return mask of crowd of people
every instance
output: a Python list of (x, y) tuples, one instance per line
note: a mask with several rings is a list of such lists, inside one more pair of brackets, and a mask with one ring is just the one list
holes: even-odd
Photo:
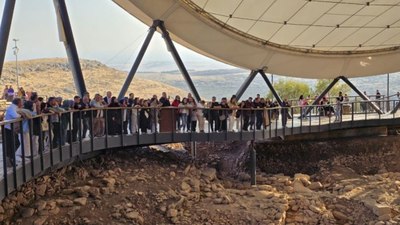
[[(6, 109), (5, 120), (24, 118), (21, 128), (17, 123), (5, 125), (6, 145), (6, 150), (10, 165), (14, 165), (13, 156), (18, 148), (21, 155), (30, 156), (32, 143), (33, 154), (46, 150), (81, 140), (89, 136), (96, 137), (125, 134), (164, 132), (213, 132), (261, 130), (270, 125), (272, 120), (280, 118), (282, 127), (286, 126), (288, 120), (293, 112), (289, 101), (285, 99), (280, 103), (262, 97), (258, 94), (254, 99), (250, 97), (246, 100), (239, 102), (236, 96), (232, 95), (230, 99), (223, 97), (219, 102), (215, 96), (208, 103), (203, 100), (196, 101), (190, 93), (185, 97), (176, 96), (172, 101), (164, 91), (159, 99), (156, 94), (149, 99), (136, 97), (133, 93), (122, 99), (117, 99), (109, 90), (105, 96), (96, 93), (93, 98), (86, 92), (82, 97), (76, 96), (72, 99), (64, 100), (60, 97), (50, 97), (46, 100), (34, 92), (26, 92), (19, 88), (19, 94), (15, 95), (10, 84), (4, 89), (3, 98), (12, 99), (12, 104)], [(312, 108), (318, 114), (326, 116), (336, 115), (336, 121), (341, 121), (342, 109), (343, 105), (349, 102), (348, 96), (340, 92), (334, 104), (330, 103), (326, 97), (322, 98), (319, 108)], [(311, 100), (309, 95), (306, 99), (302, 94), (297, 104), (301, 110), (300, 119), (305, 118)], [(209, 126), (205, 126), (207, 120)]]
[[(105, 96), (96, 93), (92, 99), (89, 93), (85, 93), (82, 98), (76, 95), (72, 100), (64, 100), (60, 97), (49, 97), (46, 101), (35, 92), (24, 92), (21, 97), (13, 96), (12, 103), (6, 110), (5, 120), (24, 118), (21, 128), (17, 123), (5, 125), (5, 131), (6, 139), (11, 141), (6, 141), (6, 149), (9, 165), (16, 164), (13, 160), (15, 152), (18, 148), (18, 154), (30, 157), (32, 143), (32, 152), (35, 156), (39, 152), (78, 141), (89, 136), (98, 137), (109, 135), (161, 132), (165, 131), (184, 132), (216, 132), (261, 129), (270, 125), (270, 121), (279, 117), (280, 112), (282, 116), (282, 126), (286, 125), (289, 112), (288, 108), (273, 108), (279, 106), (278, 102), (263, 98), (258, 95), (254, 99), (250, 97), (244, 101), (239, 102), (234, 94), (228, 99), (224, 97), (218, 102), (215, 96), (207, 104), (204, 100), (196, 101), (190, 93), (185, 97), (177, 96), (171, 101), (164, 91), (159, 99), (156, 94), (149, 99), (135, 97), (133, 93), (122, 99), (117, 99), (109, 90)], [(290, 107), (289, 102), (285, 99), (281, 107)], [(7, 91), (7, 98), (12, 95)], [(204, 127), (207, 120), (208, 126)], [(7, 86), (8, 90), (13, 87)]]
[(25, 96), (26, 94), (26, 93), (23, 87), (18, 87), (16, 92), (12, 86), (13, 85), (6, 85), (3, 91), (1, 99), (11, 102), (14, 98), (18, 97), (21, 98)]

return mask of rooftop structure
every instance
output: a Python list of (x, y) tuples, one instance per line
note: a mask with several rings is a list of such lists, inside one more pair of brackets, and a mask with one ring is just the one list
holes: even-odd
[(269, 73), (306, 78), (334, 78), (339, 76), (354, 77), (367, 76), (400, 71), (400, 13), (400, 0), (275, 0), (165, 0), (161, 1), (155, 0), (140, 1), (136, 0), (113, 0), (120, 6), (134, 16), (150, 26), (154, 20), (163, 20), (173, 40), (201, 54), (232, 65), (252, 70), (262, 69)]

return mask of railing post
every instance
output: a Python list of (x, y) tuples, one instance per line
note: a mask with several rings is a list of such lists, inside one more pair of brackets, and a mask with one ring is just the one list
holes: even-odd
[(31, 176), (34, 177), (34, 155), (33, 142), (32, 138), (33, 140), (33, 119), (29, 119), (28, 121), (29, 135), (30, 152), (31, 168)]
[(22, 166), (23, 172), (22, 170), (23, 177), (23, 181), (25, 184), (26, 180), (26, 168), (25, 163), (26, 165), (25, 152), (25, 144), (23, 126), (23, 122), (22, 120), (18, 122), (20, 128), (19, 133), (21, 141), (20, 140), (21, 145), (20, 148), (21, 148)]
[[(15, 136), (15, 130), (14, 123), (15, 122), (11, 123), (11, 133), (12, 131), (11, 140), (11, 146), (12, 156), (9, 156), (10, 158), (12, 157), (13, 161), (12, 165), (13, 169), (13, 179), (14, 189), (17, 189), (17, 184), (16, 167), (16, 149), (17, 151), (15, 144), (16, 143)], [(6, 173), (5, 173), (6, 175), (8, 174)]]
[[(89, 122), (90, 122), (90, 140), (91, 152), (95, 151), (94, 150), (94, 131), (93, 133), (94, 127), (93, 129), (94, 123), (93, 125), (95, 118), (92, 116), (94, 116), (94, 112), (93, 111), (95, 110), (90, 110), (90, 115), (91, 113), (90, 118), (91, 118)], [(97, 115), (97, 110), (103, 110), (101, 109), (97, 109), (96, 112)], [(105, 113), (108, 113), (106, 112), (108, 111), (104, 110)], [(107, 121), (104, 122), (107, 123)]]
[(49, 126), (49, 132), (48, 130), (49, 136), (49, 143), (50, 151), (49, 149), (50, 153), (50, 165), (53, 166), (53, 136), (52, 131), (54, 128), (54, 126), (51, 120), (51, 116), (54, 116), (54, 114), (50, 114), (52, 115), (49, 115), (49, 122), (48, 120)]
[(5, 125), (1, 125), (2, 137), (2, 145), (3, 163), (3, 173), (4, 191), (4, 195), (7, 196), (8, 194), (8, 179), (7, 158), (6, 143), (11, 140), (7, 140), (6, 136), (6, 132)]
[(295, 121), (294, 113), (294, 109), (292, 106), (291, 109), (292, 120), (291, 129), (291, 135), (293, 135), (294, 131), (293, 132), (294, 126), (294, 119)]
[(62, 113), (58, 113), (57, 116), (58, 116), (59, 126), (59, 134), (57, 138), (58, 140), (58, 147), (60, 156), (59, 157), (61, 163), (63, 161), (62, 152), (62, 146), (65, 144), (63, 138), (65, 137), (63, 133), (64, 131), (63, 127), (63, 123), (62, 118), (64, 114)]
[(192, 141), (191, 144), (191, 155), (193, 159), (195, 159), (197, 154), (197, 145), (195, 141)]
[(121, 108), (120, 110), (121, 118), (121, 135), (120, 139), (121, 143), (121, 147), (125, 146), (124, 145), (124, 139), (125, 129), (124, 118), (125, 120), (124, 115), (125, 113), (124, 112), (125, 108)]
[(69, 144), (70, 158), (74, 157), (73, 156), (72, 150), (73, 148), (72, 149), (73, 141), (74, 141), (73, 139), (73, 135), (75, 135), (74, 139), (75, 138), (76, 138), (76, 135), (73, 130), (74, 129), (76, 128), (73, 128), (73, 124), (71, 123), (77, 124), (73, 122), (77, 119), (73, 117), (75, 112), (71, 112), (70, 110), (69, 114), (69, 118), (68, 116), (69, 123), (68, 126), (69, 132), (68, 139), (69, 137), (69, 142), (70, 146)]
[[(43, 117), (39, 117), (39, 123), (40, 121), (39, 128), (39, 138), (38, 143), (39, 147), (38, 150), (40, 157), (40, 161), (41, 171), (45, 170), (44, 169), (44, 156), (43, 154), (45, 150), (45, 145), (43, 133), (43, 129), (42, 124), (48, 121), (42, 121), (43, 119)], [(50, 129), (50, 127), (51, 126), (47, 125), (47, 128)]]
[[(78, 129), (79, 135), (78, 133), (79, 141), (79, 154), (82, 154), (82, 150), (83, 144), (82, 145), (83, 140), (82, 135), (82, 126), (86, 126), (82, 123), (84, 123), (82, 117), (82, 110), (80, 110), (79, 113), (79, 118)], [(87, 112), (86, 110), (85, 113)]]

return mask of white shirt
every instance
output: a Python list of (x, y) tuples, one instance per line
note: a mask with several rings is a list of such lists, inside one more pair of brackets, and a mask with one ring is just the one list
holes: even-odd
[[(14, 104), (11, 104), (7, 109), (5, 114), (5, 118), (3, 119), (8, 120), (12, 120), (17, 119), (22, 117), (20, 116), (22, 115), (18, 114), (17, 109), (18, 111), (18, 106)], [(5, 125), (5, 128), (11, 130), (11, 126), (12, 125), (9, 124)]]

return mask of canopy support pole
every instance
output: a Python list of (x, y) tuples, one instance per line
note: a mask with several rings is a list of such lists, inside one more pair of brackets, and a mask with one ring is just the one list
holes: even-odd
[(122, 99), (125, 95), (134, 77), (146, 51), (154, 33), (158, 28), (160, 29), (163, 37), (167, 46), (168, 51), (170, 51), (181, 73), (189, 87), (190, 90), (194, 97), (197, 102), (201, 100), (200, 96), (186, 68), (178, 53), (162, 20), (154, 20), (152, 25), (139, 53), (131, 69), (119, 94), (118, 99)]
[(196, 87), (195, 87), (191, 78), (186, 68), (177, 51), (170, 37), (169, 33), (165, 27), (164, 23), (165, 22), (161, 21), (159, 23), (159, 27), (162, 32), (162, 35), (164, 39), (167, 46), (168, 51), (170, 51), (177, 65), (185, 80), (188, 85), (191, 92), (194, 96), (195, 99), (198, 103), (201, 99), (199, 94), (197, 91)]
[(73, 76), (76, 90), (78, 95), (82, 97), (87, 90), (85, 84), (84, 78), (82, 72), (78, 54), (70, 22), (66, 5), (64, 0), (54, 0), (55, 7), (58, 20), (62, 22), (61, 23), (59, 29), (61, 41), (64, 42), (64, 46), (65, 46), (69, 62)]
[(15, 6), (16, 0), (6, 0), (4, 7), (3, 13), (0, 30), (0, 78), (1, 78), (4, 61), (6, 53), (11, 25)]
[(118, 96), (118, 99), (122, 99), (125, 95), (135, 75), (140, 64), (147, 49), (155, 31), (156, 31), (158, 24), (159, 26), (159, 21), (155, 20), (150, 28), (146, 38), (138, 54), (132, 67), (131, 68)]
[(283, 102), (281, 98), (276, 91), (271, 82), (270, 82), (268, 78), (263, 70), (259, 70), (259, 72), (263, 78), (273, 95), (276, 99), (280, 106)]
[(367, 101), (370, 106), (379, 114), (383, 114), (383, 111), (373, 102), (363, 93), (352, 84), (346, 77), (342, 76), (339, 77), (354, 90), (363, 100)]
[[(314, 101), (312, 104), (313, 106), (315, 105), (319, 105), (319, 103), (323, 98), (333, 87), (333, 86), (342, 78), (338, 77), (334, 79), (326, 88)], [(302, 116), (304, 117), (311, 111), (313, 107), (307, 107), (307, 108)]]
[(247, 89), (250, 84), (254, 79), (258, 72), (254, 70), (252, 70), (249, 75), (243, 83), (237, 92), (236, 95), (237, 100), (239, 100)]

